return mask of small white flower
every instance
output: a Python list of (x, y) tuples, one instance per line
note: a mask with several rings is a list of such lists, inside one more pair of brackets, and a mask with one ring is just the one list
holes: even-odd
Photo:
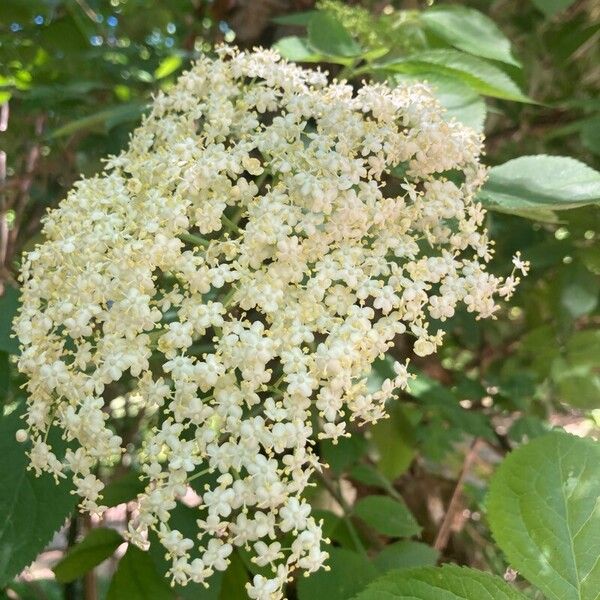
[[(320, 458), (314, 453), (315, 439), (346, 437), (346, 422), (372, 423), (386, 416), (386, 402), (410, 382), (406, 364), (394, 363), (394, 375), (372, 391), (366, 383), (373, 364), (406, 331), (415, 336), (414, 352), (422, 357), (436, 351), (443, 337), (429, 322), (451, 318), (461, 305), (481, 319), (498, 311), (497, 297), (509, 297), (530, 264), (515, 254), (513, 275), (503, 280), (485, 271), (491, 255), (483, 208), (473, 200), (487, 175), (479, 160), (481, 136), (449, 119), (427, 86), (372, 84), (356, 90), (343, 83), (328, 83), (325, 73), (301, 69), (268, 50), (244, 52), (221, 46), (216, 59), (203, 57), (167, 91), (157, 94), (151, 110), (120, 155), (109, 159), (102, 175), (79, 181), (59, 206), (44, 218), (44, 241), (25, 257), (21, 268), (22, 306), (14, 324), (22, 345), (18, 368), (27, 376), (28, 409), (25, 429), (16, 433), (19, 440), (31, 439), (30, 468), (60, 478), (70, 471), (83, 509), (100, 514), (103, 483), (93, 475), (96, 468), (119, 460), (125, 448), (109, 422), (106, 389), (130, 389), (109, 404), (116, 419), (127, 408), (141, 416), (165, 415), (134, 452), (147, 482), (128, 530), (129, 541), (145, 547), (153, 530), (173, 560), (170, 575), (174, 583), (204, 582), (217, 570), (226, 570), (234, 545), (254, 548), (253, 562), (274, 568), (274, 578), (255, 576), (247, 591), (254, 600), (280, 600), (290, 572), (299, 569), (311, 572), (324, 566), (323, 534), (303, 496)], [(202, 488), (196, 541), (169, 526), (172, 511), (189, 492), (192, 479), (213, 473), (218, 480)], [(46, 441), (49, 428), (58, 428), (79, 448), (59, 458)], [(406, 168), (400, 186), (383, 185), (398, 164)], [(450, 170), (463, 173), (460, 186), (443, 177)], [(276, 538), (287, 531), (293, 541), (283, 550)], [(320, 418), (315, 427), (313, 405)]]

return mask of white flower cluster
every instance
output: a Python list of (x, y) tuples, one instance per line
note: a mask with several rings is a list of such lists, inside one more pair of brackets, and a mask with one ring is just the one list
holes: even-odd
[[(44, 223), (45, 242), (28, 254), (22, 268), (23, 304), (15, 326), (23, 348), (18, 367), (28, 376), (28, 430), (32, 468), (63, 477), (70, 471), (84, 510), (102, 512), (102, 487), (96, 468), (120, 459), (123, 443), (108, 420), (107, 405), (115, 391), (142, 397), (146, 417), (154, 414), (156, 426), (148, 433), (137, 458), (147, 483), (129, 530), (131, 541), (144, 546), (149, 530), (156, 531), (172, 562), (170, 574), (175, 583), (205, 582), (215, 570), (225, 570), (235, 546), (251, 549), (254, 563), (272, 568), (272, 577), (257, 575), (247, 589), (250, 599), (282, 599), (284, 585), (298, 568), (310, 573), (323, 566), (322, 532), (302, 494), (319, 462), (314, 440), (344, 437), (349, 422), (373, 422), (385, 416), (385, 401), (408, 382), (406, 364), (395, 363), (396, 376), (374, 392), (366, 386), (372, 363), (390, 348), (400, 333), (415, 336), (414, 353), (423, 356), (434, 352), (443, 339), (434, 322), (452, 317), (459, 302), (482, 318), (494, 315), (494, 295), (509, 296), (518, 278), (502, 280), (484, 271), (490, 256), (487, 234), (481, 227), (485, 212), (473, 199), (486, 174), (478, 159), (481, 137), (456, 122), (447, 122), (437, 101), (423, 84), (391, 89), (383, 85), (365, 85), (357, 91), (342, 81), (329, 84), (324, 73), (302, 69), (263, 49), (244, 54), (224, 46), (216, 59), (203, 58), (168, 91), (155, 97), (152, 110), (132, 136), (128, 150), (110, 159), (103, 175), (81, 181)], [(189, 481), (208, 471), (216, 479), (202, 494), (195, 541), (169, 526), (170, 512), (188, 491)], [(63, 457), (56, 455), (46, 439), (51, 426), (76, 443)]]

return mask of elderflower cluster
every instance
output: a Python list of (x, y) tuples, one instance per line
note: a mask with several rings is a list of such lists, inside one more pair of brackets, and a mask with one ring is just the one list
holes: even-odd
[[(433, 353), (443, 340), (437, 323), (451, 317), (460, 303), (480, 317), (491, 317), (497, 309), (494, 296), (509, 296), (518, 278), (499, 279), (484, 270), (491, 254), (482, 207), (473, 200), (486, 175), (479, 161), (481, 137), (456, 121), (445, 121), (442, 109), (426, 86), (365, 85), (356, 91), (344, 82), (328, 83), (325, 73), (302, 69), (263, 49), (246, 54), (223, 46), (215, 59), (203, 58), (166, 93), (160, 93), (124, 152), (109, 159), (102, 175), (80, 181), (62, 203), (44, 219), (45, 242), (28, 254), (22, 268), (23, 304), (14, 326), (21, 342), (20, 370), (27, 376), (29, 399), (27, 418), (31, 468), (72, 478), (83, 510), (102, 513), (102, 485), (96, 469), (119, 460), (126, 444), (107, 417), (110, 400), (123, 394), (142, 399), (144, 415), (152, 424), (136, 457), (146, 485), (129, 528), (130, 541), (143, 547), (154, 530), (172, 562), (170, 576), (175, 583), (204, 582), (216, 571), (226, 570), (235, 546), (248, 549), (256, 565), (271, 567), (271, 577), (257, 575), (247, 589), (250, 599), (282, 599), (284, 585), (298, 569), (312, 573), (326, 561), (321, 529), (303, 495), (312, 475), (320, 466), (315, 440), (346, 437), (349, 422), (372, 423), (385, 416), (385, 402), (409, 380), (406, 364), (395, 363), (395, 376), (374, 391), (366, 385), (371, 366), (404, 333), (414, 337), (414, 352), (421, 357)], [(188, 539), (170, 524), (170, 514), (195, 479), (207, 473), (213, 477), (201, 492), (197, 539)], [(55, 453), (46, 436), (53, 426), (71, 443), (64, 457)]]

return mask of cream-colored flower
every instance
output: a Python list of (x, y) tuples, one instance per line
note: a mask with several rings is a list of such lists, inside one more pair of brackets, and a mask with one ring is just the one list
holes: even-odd
[[(481, 137), (457, 122), (444, 120), (441, 107), (424, 84), (391, 89), (378, 83), (355, 90), (345, 83), (328, 83), (325, 74), (288, 64), (272, 51), (239, 52), (223, 46), (215, 59), (203, 58), (166, 93), (160, 93), (124, 152), (109, 159), (102, 175), (78, 182), (64, 201), (44, 219), (45, 242), (27, 256), (22, 267), (23, 305), (15, 324), (23, 348), (18, 366), (28, 378), (28, 430), (33, 468), (62, 476), (71, 470), (84, 509), (101, 513), (102, 484), (90, 471), (96, 464), (117, 461), (124, 448), (107, 420), (105, 389), (123, 381), (156, 422), (135, 459), (147, 482), (130, 528), (131, 540), (143, 544), (149, 529), (155, 530), (173, 561), (172, 580), (201, 582), (228, 565), (233, 546), (253, 546), (258, 564), (272, 565), (274, 578), (256, 576), (248, 591), (252, 598), (277, 599), (293, 569), (318, 570), (326, 558), (320, 529), (302, 495), (318, 462), (313, 440), (347, 435), (347, 421), (373, 422), (385, 416), (385, 402), (409, 381), (406, 365), (395, 364), (396, 375), (375, 392), (367, 390), (366, 379), (376, 358), (390, 348), (396, 335), (409, 331), (416, 337), (415, 352), (423, 356), (435, 351), (443, 339), (432, 320), (450, 318), (460, 303), (481, 317), (492, 316), (497, 308), (494, 298), (513, 289), (484, 269), (491, 253), (486, 232), (480, 228), (483, 212), (473, 199), (486, 174), (479, 161)], [(187, 490), (190, 479), (206, 471), (216, 472), (217, 481), (205, 490), (198, 511), (198, 543), (169, 528), (170, 513)], [(45, 441), (49, 427), (57, 427), (80, 446), (61, 461)], [(290, 548), (280, 548), (273, 538), (288, 530), (295, 536)], [(401, 181), (390, 174), (400, 164), (406, 175)], [(460, 173), (459, 184), (445, 178), (446, 172)]]

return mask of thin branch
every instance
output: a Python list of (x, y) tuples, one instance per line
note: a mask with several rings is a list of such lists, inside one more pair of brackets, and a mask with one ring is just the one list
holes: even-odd
[[(26, 157), (23, 174), (18, 179), (18, 184), (10, 202), (5, 197), (1, 208), (0, 223), (2, 238), (0, 252), (0, 270), (8, 272), (10, 263), (17, 250), (20, 229), (25, 220), (24, 217), (30, 196), (30, 189), (35, 177), (41, 154), (40, 143), (36, 140), (31, 146)], [(46, 116), (42, 114), (35, 118), (35, 133), (39, 140), (42, 133)], [(11, 227), (8, 227), (7, 216), (9, 208), (14, 212)]]
[(450, 535), (453, 522), (460, 505), (460, 501), (464, 485), (467, 474), (477, 455), (477, 450), (480, 442), (479, 438), (475, 438), (471, 444), (464, 461), (445, 515), (437, 535), (434, 544), (434, 548), (441, 552), (446, 546), (449, 540)]

